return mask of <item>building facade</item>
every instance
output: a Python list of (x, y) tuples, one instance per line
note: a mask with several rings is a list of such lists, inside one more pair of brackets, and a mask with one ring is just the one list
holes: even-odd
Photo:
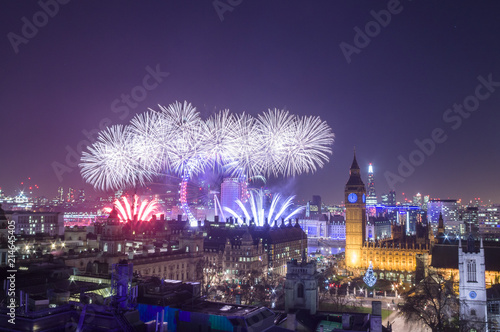
[(15, 234), (32, 235), (43, 233), (51, 236), (64, 236), (64, 216), (62, 212), (41, 212), (19, 211), (7, 211), (6, 216), (8, 220), (15, 220)]
[(485, 258), (482, 238), (481, 238), (479, 251), (475, 247), (475, 241), (470, 234), (465, 250), (462, 246), (460, 241), (458, 248), (459, 262), (458, 266), (459, 274), (459, 288), (460, 310), (460, 316), (462, 320), (467, 321), (470, 327), (480, 331), (484, 330), (488, 320), (487, 315), (487, 299), (485, 277)]

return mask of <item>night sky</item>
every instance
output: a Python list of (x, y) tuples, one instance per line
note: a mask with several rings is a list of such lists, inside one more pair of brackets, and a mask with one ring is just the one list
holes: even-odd
[[(466, 201), (476, 197), (500, 203), (500, 1), (289, 1), (226, 0), (214, 1), (70, 1), (55, 8), (53, 0), (42, 0), (47, 2), (53, 17), (38, 13), (43, 9), (36, 1), (2, 1), (0, 5), (0, 30), (3, 36), (0, 45), (0, 71), (1, 149), (0, 186), (9, 195), (22, 188), (28, 177), (41, 188), (35, 194), (54, 198), (58, 186), (81, 188), (83, 183), (71, 153), (67, 164), (67, 148), (75, 152), (86, 137), (82, 131), (91, 131), (107, 124), (126, 123), (137, 113), (179, 100), (192, 102), (205, 118), (220, 109), (257, 114), (271, 108), (284, 108), (299, 115), (319, 115), (331, 126), (336, 137), (330, 162), (316, 173), (278, 181), (284, 185), (291, 183), (299, 199), (310, 199), (312, 194), (320, 194), (326, 203), (341, 203), (354, 147), (366, 181), (368, 162), (374, 163), (377, 195), (388, 192), (390, 185), (386, 178), (389, 174), (399, 198), (402, 191), (409, 196), (421, 192), (435, 198), (461, 198)], [(127, 104), (120, 99), (142, 83), (149, 71), (157, 71), (156, 78), (146, 82), (150, 88), (146, 95)], [(435, 151), (417, 152), (416, 140), (427, 142), (435, 135)], [(412, 160), (419, 166), (399, 172), (399, 157)], [(40, 25), (35, 31), (28, 29), (34, 20)], [(460, 114), (450, 110), (465, 103)], [(369, 37), (363, 38), (357, 31), (364, 33), (368, 26)], [(56, 176), (54, 165), (65, 168)], [(374, 21), (377, 14), (385, 27)]]

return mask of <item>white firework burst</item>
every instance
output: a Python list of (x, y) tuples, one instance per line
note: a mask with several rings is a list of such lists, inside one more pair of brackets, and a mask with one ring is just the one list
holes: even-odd
[(247, 175), (250, 176), (257, 176), (262, 175), (262, 167), (263, 163), (259, 160), (258, 152), (261, 147), (257, 138), (259, 134), (256, 124), (256, 119), (247, 114), (243, 113), (234, 116), (235, 122), (232, 131), (235, 135), (233, 156), (235, 156), (236, 162), (229, 165), (228, 172), (235, 176)]
[(151, 110), (141, 114), (137, 114), (131, 121), (130, 127), (132, 150), (134, 156), (141, 167), (157, 174), (165, 170), (169, 153), (168, 143), (172, 135), (171, 131), (167, 130), (166, 121), (162, 113)]
[(293, 124), (295, 117), (287, 111), (275, 109), (264, 113), (263, 115), (259, 115), (257, 124), (258, 132), (256, 139), (260, 148), (257, 152), (258, 159), (261, 165), (263, 175), (272, 175), (276, 176), (284, 173), (286, 160), (285, 159), (291, 147), (291, 142), (293, 138)]
[(128, 127), (120, 125), (115, 125), (108, 128), (100, 133), (96, 142), (88, 147), (89, 152), (83, 151), (80, 165), (82, 177), (86, 182), (103, 191), (120, 189), (137, 185), (142, 185), (151, 180), (150, 172), (142, 168), (133, 154), (132, 136)]
[(129, 126), (113, 126), (101, 132), (97, 141), (82, 154), (80, 166), (84, 180), (100, 190), (115, 190), (143, 184), (151, 180), (156, 175), (166, 173), (175, 174), (187, 180), (192, 175), (203, 171), (210, 167), (227, 174), (250, 177), (275, 175), (293, 176), (306, 172), (313, 172), (327, 162), (334, 136), (329, 126), (318, 117), (298, 117), (285, 110), (269, 110), (255, 118), (247, 114), (232, 115), (228, 110), (221, 111), (204, 122), (194, 106), (187, 102), (176, 102), (166, 107), (160, 105), (160, 111), (150, 110), (133, 118)]
[(283, 165), (282, 173), (286, 176), (294, 176), (302, 173), (315, 172), (318, 167), (323, 167), (324, 163), (328, 162), (329, 158), (328, 156), (331, 152), (331, 146), (334, 140), (334, 136), (326, 122), (322, 121), (319, 117), (295, 117), (291, 130), (292, 135), (287, 139), (286, 154)]
[(199, 114), (191, 104), (186, 102), (183, 104), (176, 102), (166, 107), (160, 105), (165, 121), (165, 129), (171, 133), (167, 143), (168, 153), (167, 158), (169, 165), (169, 169), (176, 174), (197, 173), (203, 170), (207, 163), (205, 156), (204, 135), (206, 131), (206, 126), (199, 116)]
[(206, 131), (203, 139), (204, 151), (210, 164), (214, 169), (228, 167), (236, 163), (237, 159), (238, 142), (237, 141), (238, 135), (235, 130), (236, 120), (234, 116), (228, 110), (224, 110), (210, 117), (206, 122)]

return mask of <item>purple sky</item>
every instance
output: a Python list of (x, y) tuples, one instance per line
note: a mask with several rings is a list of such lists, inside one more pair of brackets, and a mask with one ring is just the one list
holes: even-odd
[[(0, 29), (3, 35), (0, 47), (0, 103), (2, 131), (0, 185), (9, 195), (22, 188), (28, 177), (40, 187), (38, 194), (54, 197), (58, 186), (83, 187), (78, 167), (62, 174), (60, 182), (53, 169), (54, 162), (66, 166), (67, 147), (74, 150), (85, 137), (82, 131), (97, 129), (102, 120), (112, 123), (127, 123), (135, 113), (179, 100), (188, 100), (206, 117), (220, 109), (257, 114), (269, 108), (285, 108), (299, 115), (319, 115), (333, 128), (336, 138), (331, 159), (327, 166), (313, 175), (303, 175), (294, 180), (294, 190), (300, 199), (309, 199), (314, 194), (320, 194), (326, 204), (342, 201), (354, 144), (365, 180), (369, 161), (374, 164), (377, 195), (389, 191), (386, 171), (402, 177), (394, 185), (396, 192), (429, 194), (433, 197), (471, 199), (475, 197), (500, 202), (500, 83), (480, 88), (478, 76), (500, 82), (500, 3), (496, 1), (402, 1), (398, 4), (393, 1), (266, 1), (246, 0), (219, 15), (211, 1), (72, 1), (59, 7), (58, 11), (46, 21), (37, 2), (3, 1), (0, 5)], [(372, 29), (369, 44), (360, 46), (347, 62), (339, 44), (355, 46), (355, 27), (376, 29), (371, 11), (388, 10), (393, 10), (389, 24), (377, 31)], [(142, 85), (148, 68), (169, 74), (146, 82), (151, 89), (142, 100), (129, 106), (120, 101), (121, 96)], [(414, 141), (428, 139), (437, 127), (447, 139), (421, 160)], [(410, 155), (420, 164), (412, 172), (398, 173), (399, 155), (408, 160)], [(465, 101), (477, 109), (466, 118), (446, 110)], [(36, 34), (22, 25), (35, 19), (40, 26)]]

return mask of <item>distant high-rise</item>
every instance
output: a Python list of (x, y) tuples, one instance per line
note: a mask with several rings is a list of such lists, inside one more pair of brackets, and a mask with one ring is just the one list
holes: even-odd
[(491, 239), (497, 241), (500, 236), (500, 205), (492, 205), (490, 206), (485, 206), (479, 207), (478, 217), (479, 231), (482, 236), (487, 239)]
[(423, 200), (422, 209), (425, 211), (427, 211), (427, 208), (430, 197), (429, 195), (424, 195)]
[(368, 169), (368, 194), (366, 200), (366, 204), (369, 205), (376, 205), (377, 203), (377, 198), (375, 189), (374, 180), (373, 167), (371, 163), (370, 162)]
[(396, 195), (395, 191), (390, 191), (389, 194), (385, 194), (381, 195), (381, 203), (386, 206), (396, 206)]
[(312, 197), (312, 201), (310, 203), (310, 212), (320, 214), (322, 211), (321, 207), (322, 203), (321, 196), (317, 195), (313, 195)]
[(478, 219), (479, 213), (479, 208), (476, 206), (468, 206), (464, 212), (463, 217), (463, 221), (465, 225), (465, 232), (468, 233), (476, 234), (478, 232), (479, 228), (479, 217)]
[(235, 200), (239, 200), (245, 202), (247, 198), (246, 193), (246, 182), (244, 178), (224, 178), (224, 179), (221, 185), (221, 198), (220, 202), (222, 207), (226, 207), (236, 212), (239, 211), (239, 207)]
[(435, 199), (429, 200), (428, 205), (427, 215), (429, 223), (430, 223), (435, 231), (439, 219), (439, 215), (442, 214), (446, 231), (451, 232), (457, 234), (459, 233), (459, 213), (457, 200), (453, 199)]
[(67, 194), (67, 201), (70, 202), (74, 202), (75, 198), (75, 191), (74, 189), (70, 187)]
[(64, 192), (63, 187), (59, 187), (58, 190), (58, 194), (57, 199), (60, 201), (58, 202), (63, 202), (64, 200)]
[(84, 189), (79, 189), (78, 200), (78, 202), (85, 202), (85, 193)]
[(416, 194), (418, 195), (413, 196), (412, 202), (414, 206), (418, 206), (421, 207), (422, 205), (422, 195), (419, 193)]

